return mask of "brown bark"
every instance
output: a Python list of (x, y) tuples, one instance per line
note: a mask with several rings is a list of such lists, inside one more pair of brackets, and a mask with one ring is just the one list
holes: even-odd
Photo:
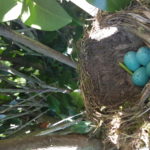
[(0, 150), (26, 150), (33, 149), (35, 150), (39, 148), (49, 148), (64, 147), (78, 147), (77, 150), (103, 150), (102, 145), (100, 142), (100, 140), (94, 139), (90, 139), (87, 137), (83, 135), (64, 135), (66, 136), (56, 135), (58, 136), (54, 135), (56, 136), (38, 136), (40, 137), (34, 136), (35, 137), (31, 136), (29, 138), (29, 136), (22, 138), (17, 138), (2, 140), (0, 142)]

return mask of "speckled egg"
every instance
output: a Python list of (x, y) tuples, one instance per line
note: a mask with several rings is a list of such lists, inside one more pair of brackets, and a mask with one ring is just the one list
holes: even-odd
[(150, 77), (150, 61), (146, 66), (146, 72), (149, 77)]
[(130, 51), (126, 53), (124, 57), (124, 63), (128, 68), (129, 69), (133, 71), (137, 70), (140, 66), (140, 65), (136, 58), (136, 52), (132, 51)]
[(145, 67), (141, 67), (135, 71), (132, 76), (132, 81), (135, 85), (139, 86), (143, 86), (147, 83), (149, 79), (147, 73), (146, 72), (146, 68)]
[(145, 65), (143, 66), (147, 65), (150, 60), (150, 48), (146, 47), (142, 47), (140, 48), (139, 48), (136, 54), (137, 61), (142, 65)]

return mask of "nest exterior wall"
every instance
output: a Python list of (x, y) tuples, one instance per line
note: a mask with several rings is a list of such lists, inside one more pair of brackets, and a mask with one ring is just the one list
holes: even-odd
[[(80, 84), (83, 95), (88, 118), (99, 127), (102, 121), (104, 133), (105, 139), (108, 135), (110, 130), (114, 126), (111, 123), (113, 116), (119, 112), (121, 107), (125, 115), (121, 116), (121, 121), (126, 123), (122, 123), (118, 129), (114, 129), (114, 133), (119, 131), (121, 133), (138, 135), (140, 133), (134, 134), (134, 133), (139, 130), (142, 124), (144, 119), (141, 122), (141, 118), (135, 119), (130, 119), (139, 111), (139, 107), (136, 107), (141, 97), (142, 88), (134, 85), (131, 80), (131, 76), (120, 67), (119, 66), (119, 62), (123, 62), (123, 58), (125, 53), (129, 51), (136, 51), (140, 47), (144, 45), (143, 40), (130, 32), (125, 28), (121, 26), (113, 26), (101, 27), (99, 21), (96, 19), (90, 31), (86, 32), (84, 37), (82, 40), (79, 58), (79, 62)], [(131, 143), (130, 148), (131, 149), (133, 143), (131, 139), (127, 139), (121, 134), (118, 140), (119, 145), (118, 148), (122, 148), (124, 150), (130, 145), (126, 143)], [(112, 35), (108, 32), (115, 29), (114, 28), (118, 29)], [(107, 33), (103, 30), (107, 30), (108, 37), (106, 34)], [(125, 120), (132, 120), (131, 122)]]
[(80, 53), (80, 66), (81, 84), (81, 88), (83, 92), (85, 99), (85, 103), (93, 103), (93, 100), (98, 107), (103, 105), (112, 107), (117, 106), (125, 102), (135, 102), (139, 99), (140, 95), (141, 88), (137, 87), (132, 84), (130, 79), (130, 75), (126, 72), (119, 66), (119, 62), (123, 62), (123, 57), (126, 52), (130, 50), (136, 50), (143, 44), (137, 37), (132, 34), (121, 28), (118, 28), (118, 31), (111, 36), (100, 39), (97, 35), (95, 39), (91, 39), (92, 34), (102, 35), (100, 34), (103, 29), (97, 28), (94, 25), (89, 34), (85, 38)]

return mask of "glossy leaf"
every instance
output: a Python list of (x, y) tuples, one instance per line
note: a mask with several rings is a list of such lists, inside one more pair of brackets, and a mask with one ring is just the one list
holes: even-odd
[(20, 1), (14, 0), (0, 0), (0, 7), (1, 5), (0, 12), (0, 22), (4, 22), (16, 19), (20, 16), (22, 9), (22, 3)]
[(21, 17), (22, 20), (25, 24), (37, 29), (49, 31), (52, 31), (57, 30), (62, 27), (66, 25), (72, 21), (71, 18), (66, 12), (56, 1), (57, 0), (34, 0), (27, 3), (29, 4), (24, 9), (24, 11)]
[(98, 8), (102, 10), (104, 10), (108, 11), (113, 12), (123, 9), (129, 5), (132, 0), (87, 0), (87, 1)]

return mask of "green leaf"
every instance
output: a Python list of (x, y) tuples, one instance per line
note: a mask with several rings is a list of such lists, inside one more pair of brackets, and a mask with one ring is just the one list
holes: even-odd
[(30, 1), (24, 10), (25, 10), (22, 14), (21, 18), (22, 20), (25, 24), (37, 29), (48, 31), (52, 31), (57, 30), (62, 27), (66, 25), (72, 21), (71, 18), (65, 11), (56, 1), (57, 0), (33, 0), (31, 1)]
[(20, 1), (14, 0), (0, 0), (0, 7), (1, 5), (0, 12), (0, 22), (4, 22), (16, 19), (20, 16), (22, 8), (22, 3)]
[(82, 109), (84, 106), (83, 99), (79, 90), (74, 90), (74, 91), (70, 93), (71, 98), (72, 96), (73, 102), (79, 109)]
[(4, 134), (0, 134), (0, 138), (5, 138), (7, 136)]
[(0, 94), (0, 104), (6, 103), (7, 102), (11, 100), (11, 97), (7, 95), (3, 94)]
[(90, 132), (92, 130), (91, 123), (92, 122), (86, 121), (82, 121), (72, 126), (71, 129), (72, 132), (77, 133), (84, 134)]
[(54, 96), (50, 95), (52, 96), (48, 96), (47, 101), (48, 99), (49, 107), (52, 111), (54, 111), (58, 116), (61, 112), (60, 107), (60, 103), (58, 99), (57, 100)]
[(87, 1), (98, 8), (100, 8), (100, 9), (108, 11), (113, 12), (123, 9), (129, 5), (132, 0), (87, 0)]

